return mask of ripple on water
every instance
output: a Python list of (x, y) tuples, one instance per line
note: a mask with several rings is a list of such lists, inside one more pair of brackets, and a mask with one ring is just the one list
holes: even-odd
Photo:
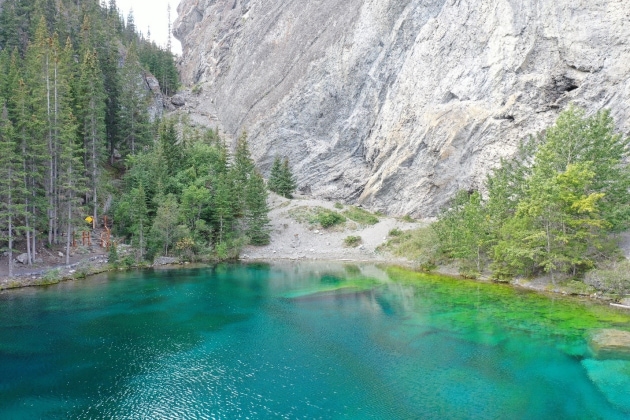
[(590, 360), (584, 335), (593, 328), (611, 327), (630, 329), (630, 316), (573, 301), (556, 300), (503, 287), (450, 280), (389, 269), (379, 274), (380, 281), (364, 276), (360, 267), (350, 270), (330, 264), (323, 266), (222, 266), (215, 269), (123, 274), (103, 280), (15, 295), (8, 301), (0, 295), (0, 418), (360, 418), (624, 418), (630, 416), (630, 401), (627, 362)]

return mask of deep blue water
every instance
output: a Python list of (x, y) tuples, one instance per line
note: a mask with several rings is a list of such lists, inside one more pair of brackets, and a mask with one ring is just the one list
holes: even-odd
[(589, 333), (600, 328), (630, 329), (630, 314), (582, 302), (543, 296), (511, 288), (409, 273), (399, 269), (335, 264), (257, 264), (183, 270), (144, 271), (105, 275), (55, 286), (8, 291), (0, 294), (0, 419), (63, 418), (191, 418), (325, 418), (434, 419), (453, 418), (497, 419), (630, 418), (630, 361), (594, 359), (585, 343)]

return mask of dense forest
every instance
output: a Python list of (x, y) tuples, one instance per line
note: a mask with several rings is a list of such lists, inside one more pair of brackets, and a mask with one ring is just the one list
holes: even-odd
[[(235, 229), (247, 230), (253, 242), (265, 242), (266, 205), (259, 216), (245, 204), (245, 192), (236, 194), (239, 202), (233, 202), (233, 194), (223, 191), (237, 184), (251, 189), (263, 181), (254, 171), (248, 152), (245, 157), (247, 168), (239, 167), (238, 152), (235, 165), (230, 165), (231, 159), (215, 132), (187, 135), (184, 146), (183, 133), (189, 131), (180, 122), (160, 121), (149, 114), (149, 106), (155, 98), (145, 82), (149, 73), (158, 80), (165, 96), (174, 93), (178, 87), (178, 77), (172, 53), (147, 39), (136, 30), (132, 15), (122, 18), (114, 0), (104, 6), (94, 1), (8, 0), (3, 3), (0, 19), (0, 244), (9, 256), (11, 273), (13, 252), (17, 247), (27, 253), (27, 264), (33, 263), (41, 246), (65, 245), (67, 262), (72, 238), (79, 229), (89, 229), (84, 219), (91, 215), (93, 228), (101, 227), (103, 215), (118, 216), (120, 223), (114, 225), (118, 233), (138, 242), (141, 260), (159, 251), (169, 254), (171, 242), (177, 239), (186, 252), (218, 244), (223, 256), (236, 240)], [(222, 214), (207, 214), (196, 200), (216, 200), (222, 193), (228, 203)], [(160, 227), (174, 213), (176, 218), (177, 233)], [(132, 201), (132, 212), (121, 211)], [(244, 136), (239, 145), (248, 148)], [(258, 230), (254, 226), (260, 218), (262, 224)], [(249, 220), (237, 225), (236, 219)], [(181, 216), (176, 212), (181, 201)], [(128, 215), (140, 211), (137, 218)], [(194, 205), (199, 210), (192, 215)]]

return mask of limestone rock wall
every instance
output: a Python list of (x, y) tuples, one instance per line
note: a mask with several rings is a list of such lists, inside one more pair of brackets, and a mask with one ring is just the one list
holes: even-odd
[(486, 175), (502, 156), (510, 156), (519, 140), (550, 124), (571, 101), (592, 111), (609, 107), (620, 129), (626, 133), (630, 125), (630, 2), (625, 0), (181, 0), (174, 32), (184, 47), (180, 66), (184, 82), (201, 90), (188, 112), (211, 125), (218, 125), (233, 139), (244, 129), (248, 131), (255, 158), (266, 172), (275, 155), (287, 155), (294, 166), (300, 188), (316, 196), (359, 203), (397, 215), (411, 214), (417, 217), (431, 216), (460, 189), (480, 188)]

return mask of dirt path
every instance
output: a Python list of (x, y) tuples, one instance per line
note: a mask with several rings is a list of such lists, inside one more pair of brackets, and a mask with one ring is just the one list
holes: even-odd
[[(384, 262), (402, 264), (409, 264), (408, 260), (394, 257), (379, 253), (376, 248), (387, 240), (388, 233), (395, 228), (402, 230), (412, 229), (425, 225), (426, 222), (411, 223), (390, 217), (379, 217), (379, 222), (374, 225), (361, 225), (348, 220), (343, 227), (336, 226), (325, 230), (319, 225), (306, 222), (299, 222), (291, 214), (304, 209), (320, 207), (337, 211), (341, 213), (350, 207), (344, 205), (342, 209), (335, 208), (335, 203), (302, 196), (289, 200), (272, 193), (269, 201), (271, 210), (269, 214), (271, 221), (271, 244), (261, 247), (249, 246), (244, 249), (241, 255), (243, 260), (323, 260)], [(363, 239), (361, 245), (356, 247), (348, 247), (344, 245), (344, 239), (349, 236), (359, 236)]]

